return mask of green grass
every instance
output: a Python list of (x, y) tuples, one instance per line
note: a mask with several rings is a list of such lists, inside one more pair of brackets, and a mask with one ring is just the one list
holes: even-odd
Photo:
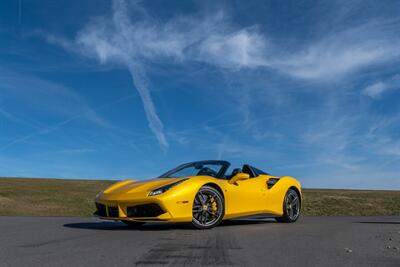
[[(71, 180), (47, 179), (5, 178), (0, 178), (0, 215), (21, 216), (91, 216), (94, 210), (93, 199), (98, 192), (113, 183), (113, 181)], [(400, 215), (400, 191), (343, 190), (313, 189), (306, 189), (302, 191), (304, 195), (303, 206), (303, 215), (323, 215), (327, 216), (340, 215)]]
[(334, 215), (369, 216), (376, 215), (400, 215), (400, 191), (356, 190), (341, 190), (335, 189), (331, 190), (327, 189), (306, 189), (304, 192), (304, 199), (303, 214), (312, 215), (325, 215), (329, 216)]
[(94, 213), (94, 208), (93, 199), (98, 192), (114, 182), (108, 181), (76, 180), (42, 179), (8, 178), (0, 178), (0, 215), (22, 215), (45, 216), (88, 216)]

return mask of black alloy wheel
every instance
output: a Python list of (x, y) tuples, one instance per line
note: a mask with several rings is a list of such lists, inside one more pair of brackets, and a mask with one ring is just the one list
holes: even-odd
[(293, 189), (289, 189), (286, 194), (284, 200), (283, 207), (283, 211), (284, 213), (282, 217), (278, 217), (275, 219), (279, 222), (291, 223), (296, 221), (299, 217), (300, 215), (301, 203), (299, 194), (294, 190)]
[(192, 212), (193, 216), (192, 221), (193, 226), (199, 229), (208, 229), (217, 226), (222, 221), (224, 214), (224, 201), (223, 197), (219, 191), (212, 187), (208, 186), (203, 186), (197, 193), (194, 200)]

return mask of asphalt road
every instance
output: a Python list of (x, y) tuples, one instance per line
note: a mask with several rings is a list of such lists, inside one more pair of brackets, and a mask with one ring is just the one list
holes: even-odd
[(280, 224), (270, 220), (242, 220), (227, 222), (216, 228), (209, 230), (194, 230), (178, 224), (146, 224), (141, 230), (130, 229), (119, 223), (103, 221), (93, 218), (35, 217), (0, 217), (0, 266), (135, 266), (336, 266), (400, 266), (400, 217), (304, 217), (294, 224)]

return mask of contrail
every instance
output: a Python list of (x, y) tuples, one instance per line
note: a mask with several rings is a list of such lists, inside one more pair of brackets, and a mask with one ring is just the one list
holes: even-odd
[(156, 112), (155, 107), (153, 102), (149, 91), (146, 77), (142, 67), (136, 64), (129, 64), (129, 70), (131, 74), (134, 84), (142, 100), (147, 119), (149, 123), (149, 126), (159, 142), (162, 148), (164, 149), (168, 148), (169, 145), (165, 137), (163, 130), (163, 125)]
[[(115, 0), (113, 3), (113, 24), (117, 30), (118, 36), (113, 36), (112, 40), (119, 39), (117, 43), (118, 47), (123, 50), (120, 54), (125, 55), (121, 59), (127, 66), (130, 72), (135, 86), (141, 98), (147, 119), (149, 123), (149, 127), (157, 139), (162, 149), (166, 150), (169, 145), (165, 137), (163, 130), (163, 125), (157, 114), (148, 86), (146, 75), (142, 65), (139, 63), (137, 58), (133, 55), (132, 47), (130, 45), (132, 41), (131, 38), (131, 23), (128, 14), (128, 8), (124, 0)], [(105, 40), (108, 42), (111, 40)]]
[[(40, 135), (49, 133), (56, 130), (65, 125), (73, 121), (82, 117), (89, 112), (84, 112), (79, 114), (78, 114), (71, 117), (65, 120), (63, 120), (53, 125), (39, 129), (39, 130), (27, 135), (20, 138), (18, 138), (5, 145), (0, 147), (0, 151), (4, 151), (10, 147), (14, 145), (25, 141), (33, 137)], [(94, 110), (100, 110), (106, 108), (134, 97), (134, 95), (128, 95), (123, 97), (122, 97), (110, 103), (108, 103), (104, 104)]]
[(221, 68), (232, 70), (237, 70), (243, 68), (252, 68), (268, 66), (263, 54), (266, 49), (265, 39), (263, 35), (259, 33), (257, 27), (249, 27), (235, 30), (225, 21), (223, 12), (217, 12), (211, 15), (203, 16), (176, 16), (162, 23), (148, 15), (144, 9), (135, 1), (112, 0), (112, 14), (92, 18), (78, 33), (73, 44), (53, 36), (48, 36), (49, 40), (58, 44), (65, 48), (76, 51), (87, 57), (98, 59), (101, 64), (119, 65), (129, 69), (135, 87), (141, 98), (149, 127), (164, 151), (169, 147), (164, 131), (163, 123), (157, 113), (156, 108), (152, 99), (145, 68), (150, 63), (172, 61), (179, 63), (188, 60), (206, 63)]
[(129, 71), (133, 80), (133, 83), (142, 101), (149, 127), (163, 150), (167, 149), (169, 145), (163, 131), (163, 125), (158, 115), (150, 93), (145, 71), (140, 56), (140, 48), (134, 37), (133, 25), (128, 15), (128, 8), (126, 2), (122, 0), (115, 0), (112, 5), (113, 11), (111, 19), (107, 17), (89, 23), (77, 34), (76, 42), (81, 53), (86, 56), (96, 58), (102, 63), (117, 63), (126, 67)]

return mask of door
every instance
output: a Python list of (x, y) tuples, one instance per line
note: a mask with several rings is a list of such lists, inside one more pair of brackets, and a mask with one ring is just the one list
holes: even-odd
[(237, 181), (237, 184), (231, 184), (228, 180), (225, 189), (225, 213), (226, 217), (241, 216), (263, 213), (266, 208), (266, 180), (265, 176), (261, 175), (256, 177), (250, 178), (246, 180)]

